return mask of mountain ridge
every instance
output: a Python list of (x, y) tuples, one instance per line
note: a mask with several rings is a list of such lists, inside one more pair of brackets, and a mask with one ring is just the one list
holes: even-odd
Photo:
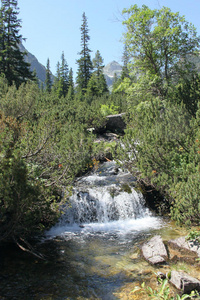
[[(26, 54), (24, 57), (25, 61), (29, 63), (30, 65), (30, 70), (32, 71), (36, 70), (36, 74), (39, 80), (40, 81), (44, 83), (46, 78), (46, 67), (40, 63), (36, 57), (26, 49), (24, 45), (21, 43), (20, 42), (19, 47), (21, 52), (25, 52)], [(105, 66), (104, 65), (103, 71), (108, 87), (111, 87), (113, 83), (115, 76), (119, 77), (121, 73), (122, 68), (120, 64), (114, 60)]]
[(108, 87), (111, 87), (115, 79), (115, 76), (120, 77), (122, 71), (122, 67), (119, 63), (114, 60), (113, 61), (109, 63), (104, 67), (103, 71)]
[(39, 80), (44, 83), (46, 78), (46, 67), (40, 63), (36, 57), (26, 49), (22, 43), (20, 43), (19, 46), (19, 48), (21, 52), (25, 52), (27, 54), (24, 56), (24, 60), (30, 64), (30, 70), (33, 71), (35, 70), (36, 72), (36, 74)]

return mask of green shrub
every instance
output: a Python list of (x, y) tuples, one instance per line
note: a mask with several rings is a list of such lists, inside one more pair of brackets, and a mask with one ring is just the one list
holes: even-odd
[(119, 107), (112, 104), (109, 105), (103, 104), (100, 109), (102, 115), (104, 116), (118, 114), (119, 112)]

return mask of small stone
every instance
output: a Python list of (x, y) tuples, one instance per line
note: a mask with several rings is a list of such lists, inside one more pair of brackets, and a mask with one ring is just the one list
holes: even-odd
[(165, 274), (161, 272), (157, 272), (156, 274), (158, 279), (159, 278), (163, 280), (167, 277), (166, 276)]
[(194, 290), (200, 291), (200, 281), (195, 278), (194, 278), (183, 272), (173, 271), (171, 271), (171, 275), (170, 282), (178, 289), (183, 291), (183, 293), (189, 293)]

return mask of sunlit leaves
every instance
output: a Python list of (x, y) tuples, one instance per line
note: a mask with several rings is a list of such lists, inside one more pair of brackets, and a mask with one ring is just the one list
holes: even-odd
[[(137, 75), (137, 82), (142, 88), (142, 82), (139, 81), (149, 74), (148, 78), (152, 77), (148, 84), (151, 94), (155, 94), (159, 96), (165, 96), (169, 85), (173, 81), (178, 78), (191, 67), (191, 63), (188, 62), (188, 56), (192, 54), (195, 55), (199, 47), (199, 38), (193, 25), (189, 24), (186, 20), (177, 13), (173, 13), (169, 8), (164, 7), (159, 10), (152, 10), (144, 5), (140, 9), (136, 4), (123, 12), (127, 17), (126, 21), (123, 22), (127, 30), (124, 36), (129, 54), (132, 59), (132, 64), (131, 69), (133, 69)], [(157, 78), (155, 83), (154, 76)]]

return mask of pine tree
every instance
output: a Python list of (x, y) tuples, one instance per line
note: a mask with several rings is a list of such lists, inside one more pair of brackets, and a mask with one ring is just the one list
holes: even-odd
[(64, 53), (64, 51), (61, 56), (61, 64), (59, 61), (57, 64), (57, 70), (56, 77), (54, 83), (54, 89), (56, 92), (59, 98), (64, 97), (67, 95), (69, 87), (69, 74), (68, 65), (65, 58)]
[(59, 88), (60, 90), (60, 96), (64, 96), (64, 98), (67, 94), (69, 86), (69, 79), (68, 75), (69, 71), (68, 69), (68, 65), (65, 58), (64, 53), (64, 51), (61, 56), (60, 74)]
[(50, 62), (49, 58), (47, 59), (46, 72), (45, 87), (45, 88), (47, 92), (51, 92), (52, 83), (51, 76), (50, 66)]
[(73, 76), (73, 72), (72, 68), (70, 68), (69, 73), (69, 83), (68, 94), (67, 96), (69, 100), (72, 100), (74, 97), (74, 85)]
[(87, 89), (87, 85), (91, 76), (92, 70), (92, 63), (90, 55), (91, 50), (89, 49), (88, 44), (88, 43), (90, 39), (88, 32), (89, 32), (88, 27), (87, 18), (84, 12), (82, 16), (83, 19), (81, 20), (83, 20), (81, 28), (81, 43), (82, 49), (80, 53), (79, 53), (81, 57), (77, 60), (78, 68), (77, 77), (77, 81), (78, 89), (85, 93), (86, 89)]
[(129, 77), (129, 71), (128, 66), (130, 59), (126, 43), (124, 46), (124, 50), (122, 58), (123, 63), (121, 76), (121, 80), (123, 80), (125, 78)]
[(0, 73), (3, 73), (8, 81), (9, 85), (10, 85), (14, 82), (18, 88), (21, 83), (25, 82), (29, 79), (33, 80), (34, 76), (30, 70), (30, 64), (24, 61), (24, 57), (26, 53), (22, 53), (19, 48), (19, 45), (22, 40), (22, 35), (18, 34), (21, 27), (21, 20), (18, 19), (18, 5), (17, 0), (1, 0), (0, 19)]
[(54, 89), (57, 90), (59, 81), (60, 79), (60, 62), (58, 62), (56, 66), (56, 75), (54, 81)]
[(93, 74), (95, 75), (97, 84), (98, 94), (98, 95), (102, 95), (104, 93), (108, 92), (108, 89), (104, 74), (103, 73), (104, 64), (103, 63), (103, 59), (99, 51), (98, 49), (95, 55), (95, 58), (93, 60), (93, 67), (94, 71)]
[(103, 59), (99, 51), (98, 49), (95, 55), (95, 58), (93, 60), (93, 65), (94, 71), (96, 74), (98, 78), (100, 75), (103, 71), (104, 66), (103, 63)]

